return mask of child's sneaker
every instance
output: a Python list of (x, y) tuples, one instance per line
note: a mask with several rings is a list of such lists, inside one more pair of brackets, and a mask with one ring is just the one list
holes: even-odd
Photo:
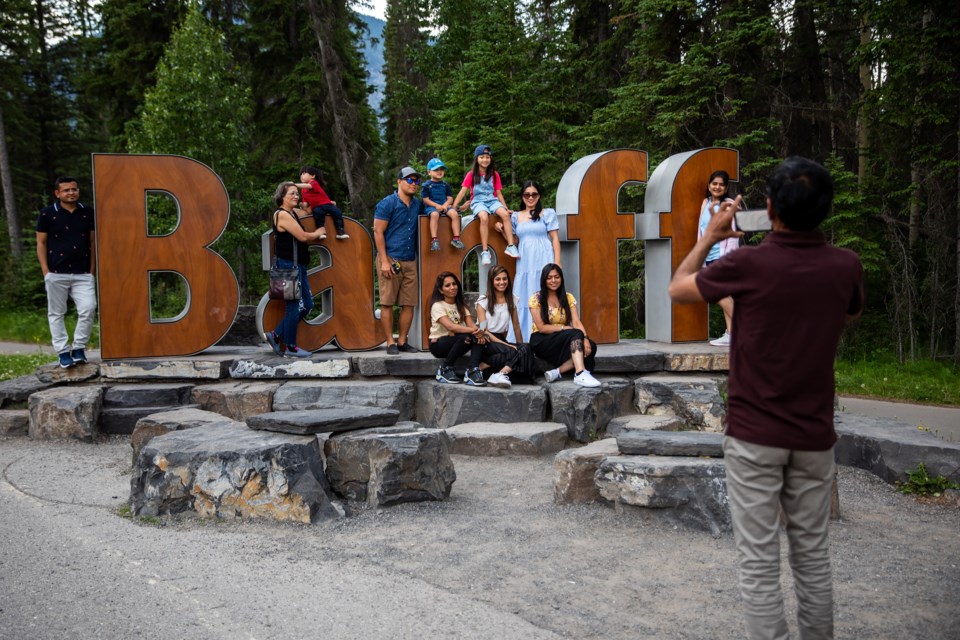
[(454, 238), (451, 242), (451, 246), (458, 250), (462, 250), (466, 247), (465, 246), (462, 241), (458, 238)]
[(325, 240), (327, 237), (325, 229), (325, 227), (321, 227), (320, 230), (321, 232), (318, 238), (320, 240)]
[(574, 383), (580, 386), (593, 388), (601, 386), (601, 383), (593, 377), (590, 371), (584, 370), (574, 376)]
[(58, 358), (59, 366), (64, 369), (72, 367), (76, 365), (76, 363), (72, 357), (69, 351), (59, 353)]
[(552, 369), (544, 372), (545, 380), (549, 383), (555, 382), (561, 378), (561, 374), (559, 368), (555, 369)]
[(430, 251), (431, 251), (435, 252), (440, 250), (440, 244), (438, 239), (434, 238), (431, 242), (430, 247)]
[(275, 332), (270, 331), (265, 334), (266, 340), (269, 344), (274, 353), (278, 356), (283, 356), (283, 350), (277, 337)]
[(437, 370), (436, 377), (438, 382), (451, 384), (457, 384), (460, 382), (453, 368), (451, 367), (442, 366)]
[(483, 250), (480, 255), (481, 264), (486, 266), (491, 264), (492, 260), (491, 254), (489, 250)]
[(487, 382), (491, 386), (501, 388), (511, 388), (511, 382), (507, 374), (497, 372), (491, 375)]
[(515, 259), (520, 257), (519, 251), (516, 245), (511, 244), (506, 247), (505, 252), (506, 255)]
[(289, 345), (283, 355), (291, 357), (297, 357), (302, 358), (309, 357), (313, 354), (311, 352), (304, 350), (294, 345), (292, 346)]
[(349, 239), (351, 237), (345, 231), (341, 231), (336, 234), (336, 239), (341, 240)]
[(486, 384), (481, 371), (476, 367), (465, 372), (464, 381), (468, 386), (483, 386)]

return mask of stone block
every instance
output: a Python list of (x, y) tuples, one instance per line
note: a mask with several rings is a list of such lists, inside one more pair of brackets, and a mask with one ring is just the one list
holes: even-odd
[(373, 407), (346, 407), (293, 411), (274, 412), (249, 417), (246, 423), (252, 429), (303, 435), (308, 434), (333, 433), (368, 428), (394, 425), (398, 419), (398, 411)]
[(456, 474), (449, 452), (449, 438), (443, 430), (425, 429), (417, 422), (404, 422), (391, 427), (355, 431), (331, 436), (324, 444), (328, 478), (335, 492), (351, 501), (365, 503), (370, 506), (383, 506), (406, 502), (443, 500), (449, 496)]
[(567, 445), (567, 428), (565, 424), (547, 422), (521, 423), (500, 423), (478, 422), (458, 425), (445, 429), (450, 439), (450, 453), (462, 455), (483, 456), (503, 456), (507, 455), (538, 456), (558, 452)]
[(329, 378), (345, 378), (351, 375), (351, 358), (337, 351), (337, 355), (314, 355), (309, 358), (295, 358), (279, 357), (271, 354), (236, 360), (229, 368), (229, 377), (237, 379)]
[(131, 445), (133, 449), (134, 463), (140, 451), (152, 438), (174, 431), (194, 428), (211, 424), (228, 424), (233, 423), (220, 414), (195, 408), (179, 408), (151, 414), (141, 418), (137, 422), (131, 436)]
[(133, 433), (140, 419), (150, 415), (179, 409), (199, 409), (198, 405), (186, 405), (182, 406), (126, 407), (103, 407), (100, 412), (99, 425), (99, 431), (106, 434), (125, 435)]
[(726, 378), (679, 375), (653, 375), (639, 378), (635, 382), (635, 401), (637, 410), (642, 414), (663, 415), (677, 415), (685, 421), (688, 429), (721, 432), (726, 413), (724, 398), (726, 391)]
[(30, 396), (28, 405), (30, 419), (29, 434), (31, 438), (39, 440), (72, 438), (90, 442), (94, 440), (98, 432), (99, 415), (101, 410), (103, 389), (98, 386), (72, 386), (48, 389), (37, 392)]
[(690, 456), (723, 457), (722, 444), (723, 435), (719, 433), (687, 431), (674, 432), (652, 431), (628, 431), (617, 436), (617, 443), (621, 452), (626, 455)]
[(915, 468), (922, 462), (931, 476), (955, 474), (960, 466), (960, 443), (945, 441), (910, 424), (887, 418), (870, 417), (838, 412), (834, 418), (838, 441), (835, 447), (835, 458), (838, 464), (857, 467), (867, 470), (889, 483), (907, 480), (907, 471)]
[(209, 385), (202, 385), (192, 388), (191, 400), (205, 410), (215, 412), (238, 421), (243, 421), (251, 416), (271, 412), (273, 408), (273, 398), (280, 384), (272, 382), (228, 382)]
[(76, 383), (88, 381), (97, 377), (100, 375), (100, 369), (98, 364), (89, 362), (64, 369), (60, 367), (57, 363), (47, 365), (43, 365), (37, 368), (36, 375), (40, 381), (57, 384), (68, 383)]
[(611, 419), (632, 411), (633, 393), (633, 385), (628, 379), (599, 377), (603, 385), (598, 388), (587, 388), (578, 386), (570, 380), (563, 380), (553, 383), (540, 383), (550, 396), (550, 419), (567, 425), (569, 438), (581, 442), (588, 442), (600, 436)]
[(431, 379), (417, 383), (417, 418), (420, 423), (433, 428), (444, 429), (457, 424), (476, 422), (543, 422), (546, 418), (546, 392), (539, 386), (516, 385), (507, 390), (490, 387), (476, 387), (463, 384), (444, 384)]
[(574, 504), (598, 502), (602, 500), (595, 480), (595, 476), (601, 462), (608, 457), (620, 455), (615, 439), (607, 438), (593, 442), (581, 447), (563, 450), (554, 459), (554, 501), (559, 504)]
[(252, 431), (240, 423), (208, 425), (169, 433), (153, 438), (140, 452), (132, 473), (130, 503), (134, 514), (140, 516), (157, 516), (191, 511), (202, 517), (257, 519), (308, 523), (343, 517), (344, 510), (332, 497), (324, 472), (319, 443), (315, 437)]
[(160, 407), (165, 408), (188, 404), (190, 400), (190, 393), (195, 385), (188, 383), (147, 383), (143, 384), (122, 384), (105, 387), (103, 403), (104, 408)]
[[(376, 377), (383, 376), (390, 376), (402, 378), (411, 377), (434, 377), (440, 362), (427, 351), (416, 353), (403, 353), (399, 355), (387, 355), (383, 347), (378, 347), (376, 350), (361, 354), (356, 354), (354, 361), (357, 372), (362, 376)], [(466, 359), (462, 358), (460, 362), (465, 363)], [(463, 366), (458, 366), (458, 370), (462, 370)]]
[(7, 408), (13, 405), (25, 405), (32, 394), (45, 389), (51, 388), (55, 384), (48, 382), (44, 382), (38, 379), (36, 375), (31, 374), (0, 382), (0, 408)]
[(596, 367), (594, 373), (611, 373), (630, 374), (648, 372), (663, 371), (663, 352), (649, 349), (644, 343), (636, 341), (622, 340), (618, 345), (603, 345), (599, 347), (596, 359)]
[(321, 384), (313, 381), (292, 381), (284, 383), (273, 396), (273, 410), (279, 411), (341, 406), (345, 405), (378, 407), (397, 410), (401, 421), (411, 420), (414, 416), (415, 396), (414, 383), (404, 380), (336, 380), (325, 381)]
[(619, 416), (611, 419), (606, 428), (606, 437), (616, 437), (622, 433), (629, 431), (680, 431), (686, 428), (685, 422), (676, 415), (644, 415), (632, 414), (624, 416)]
[(717, 348), (707, 347), (712, 352), (694, 353), (665, 353), (663, 359), (663, 367), (664, 371), (681, 372), (724, 372), (729, 370), (729, 353), (726, 348)]
[(25, 409), (0, 409), (0, 436), (19, 436), (28, 434), (29, 424), (29, 411)]
[(229, 365), (232, 361), (231, 357), (217, 356), (206, 356), (200, 355), (178, 358), (152, 358), (103, 361), (100, 366), (101, 376), (106, 379), (115, 380), (177, 380), (217, 380), (228, 376)]
[(595, 476), (598, 491), (603, 498), (617, 505), (626, 505), (644, 508), (641, 513), (678, 525), (709, 532), (715, 536), (732, 531), (725, 477), (724, 463), (721, 459), (648, 456), (613, 456), (602, 460)]

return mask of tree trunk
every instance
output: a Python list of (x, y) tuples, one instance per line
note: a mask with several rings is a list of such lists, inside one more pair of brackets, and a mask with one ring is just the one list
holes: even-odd
[(4, 203), (11, 253), (17, 259), (22, 258), (23, 250), (21, 242), (21, 231), (19, 218), (14, 195), (13, 183), (5, 134), (5, 129), (2, 104), (0, 104), (0, 183), (4, 196)]
[[(859, 77), (861, 88), (859, 114), (857, 126), (858, 166), (858, 186), (863, 189), (866, 176), (869, 151), (869, 119), (866, 112), (864, 98), (872, 89), (872, 78), (870, 64), (862, 63), (859, 67)], [(861, 16), (860, 29), (860, 41), (861, 49), (866, 48), (870, 40), (870, 29), (866, 12)]]
[[(957, 183), (956, 186), (957, 199), (956, 208), (956, 215), (957, 225), (956, 234), (955, 301), (954, 307), (955, 325), (953, 356), (954, 367), (960, 366), (960, 165), (956, 170)], [(960, 117), (958, 117), (957, 137), (958, 143), (957, 153), (960, 154)], [(958, 104), (957, 114), (960, 114), (960, 104)]]

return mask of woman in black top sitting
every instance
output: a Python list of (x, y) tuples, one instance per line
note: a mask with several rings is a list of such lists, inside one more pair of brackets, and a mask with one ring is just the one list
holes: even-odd
[(299, 190), (293, 182), (282, 182), (278, 187), (273, 198), (279, 208), (273, 213), (272, 223), (275, 236), (275, 249), (278, 268), (293, 269), (295, 255), (300, 281), (300, 300), (285, 301), (285, 314), (275, 329), (266, 333), (266, 340), (277, 355), (300, 357), (309, 357), (311, 353), (296, 346), (298, 325), (314, 306), (312, 293), (309, 286), (306, 273), (309, 262), (309, 248), (306, 242), (319, 239), (322, 229), (312, 232), (307, 232), (294, 211), (299, 203), (300, 195)]

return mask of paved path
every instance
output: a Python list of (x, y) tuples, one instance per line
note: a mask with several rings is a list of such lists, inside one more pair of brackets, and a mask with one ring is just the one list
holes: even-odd
[(30, 343), (10, 342), (0, 341), (0, 354), (6, 355), (19, 354), (31, 354), (39, 352), (54, 355), (54, 351), (51, 345), (47, 343), (39, 344)]
[(945, 407), (884, 401), (872, 399), (841, 396), (839, 401), (841, 409), (848, 412), (867, 416), (895, 418), (908, 423), (926, 428), (943, 439), (954, 442), (960, 441), (960, 407)]

